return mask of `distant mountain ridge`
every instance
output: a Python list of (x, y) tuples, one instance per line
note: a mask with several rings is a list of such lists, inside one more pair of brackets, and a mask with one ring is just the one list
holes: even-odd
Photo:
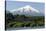
[(26, 5), (26, 6), (16, 9), (10, 11), (15, 15), (16, 14), (21, 14), (19, 15), (23, 14), (26, 15), (37, 16), (42, 16), (43, 14), (39, 12), (40, 11), (34, 8), (29, 5)]

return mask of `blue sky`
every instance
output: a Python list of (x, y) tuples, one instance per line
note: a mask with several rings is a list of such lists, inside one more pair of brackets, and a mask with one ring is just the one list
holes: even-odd
[(6, 9), (9, 10), (11, 10), (22, 7), (26, 5), (29, 5), (43, 13), (44, 13), (44, 3), (40, 3), (34, 2), (26, 2), (14, 1), (7, 1), (6, 5)]

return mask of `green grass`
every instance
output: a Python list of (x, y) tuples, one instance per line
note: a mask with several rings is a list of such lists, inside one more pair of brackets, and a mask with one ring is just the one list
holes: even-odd
[[(7, 20), (10, 23), (6, 24), (8, 27), (23, 27), (26, 26), (26, 27), (34, 27), (35, 26), (36, 27), (36, 26), (44, 26), (45, 23), (44, 21), (44, 16), (34, 16), (32, 17), (32, 16), (26, 16), (27, 17), (17, 16), (17, 18), (14, 19), (11, 19), (11, 20)], [(28, 19), (28, 21), (25, 21), (24, 19)], [(18, 20), (18, 17), (19, 19), (23, 19), (20, 21), (20, 20)], [(23, 20), (24, 20), (24, 21)]]
[[(37, 24), (40, 26), (41, 25), (45, 23), (42, 23), (42, 21), (36, 21), (39, 23), (36, 23), (34, 21), (26, 22), (17, 22), (19, 21), (15, 22), (17, 21), (10, 23), (7, 25), (10, 27), (25, 27), (23, 26), (30, 27), (37, 26)], [(43, 26), (44, 26), (45, 25), (43, 25)]]

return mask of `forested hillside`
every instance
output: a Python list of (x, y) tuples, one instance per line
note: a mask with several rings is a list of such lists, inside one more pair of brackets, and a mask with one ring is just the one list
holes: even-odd
[(44, 16), (30, 16), (20, 15), (18, 14), (14, 15), (11, 13), (6, 13), (6, 17), (5, 20), (6, 18), (5, 22), (5, 26), (6, 28), (15, 27), (25, 27), (23, 26), (30, 27), (35, 27), (40, 26), (44, 26), (45, 21), (44, 20)]

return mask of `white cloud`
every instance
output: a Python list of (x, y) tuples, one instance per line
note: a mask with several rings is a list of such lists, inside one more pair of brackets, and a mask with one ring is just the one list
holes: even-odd
[(26, 2), (24, 1), (29, 2), (37, 2), (44, 3), (45, 0), (6, 0), (9, 1), (23, 1)]

